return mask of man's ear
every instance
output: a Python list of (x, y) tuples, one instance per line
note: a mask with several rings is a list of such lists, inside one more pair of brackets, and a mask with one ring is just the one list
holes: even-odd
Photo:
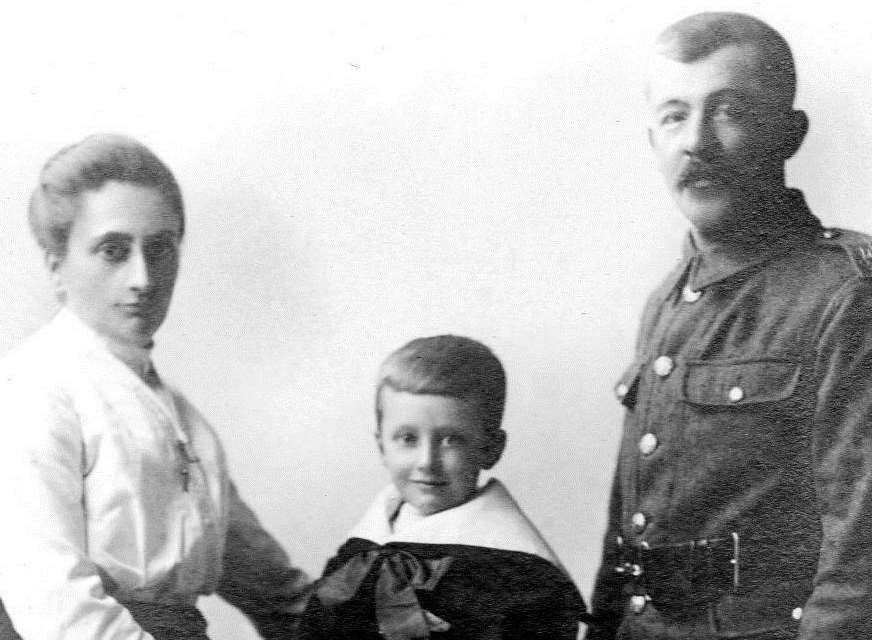
[(499, 460), (506, 446), (507, 436), (506, 432), (501, 428), (489, 433), (488, 442), (483, 447), (483, 456), (481, 468), (485, 470), (491, 469)]
[(794, 156), (800, 147), (808, 131), (809, 125), (808, 117), (804, 111), (800, 110), (792, 110), (788, 113), (785, 130), (782, 151), (783, 159), (786, 160)]

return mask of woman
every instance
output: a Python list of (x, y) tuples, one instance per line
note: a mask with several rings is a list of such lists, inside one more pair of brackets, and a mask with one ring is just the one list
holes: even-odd
[(228, 477), (220, 441), (201, 415), (176, 391), (164, 383), (151, 364), (152, 337), (166, 316), (177, 274), (185, 220), (179, 187), (168, 168), (141, 143), (121, 135), (97, 134), (60, 151), (44, 166), (28, 214), (62, 308), (53, 320), (4, 359), (0, 367), (0, 424), (5, 429), (0, 454), (0, 508), (5, 524), (0, 535), (0, 594), (15, 628), (25, 638), (204, 640), (206, 623), (194, 606), (199, 595), (216, 592), (246, 613), (265, 638), (289, 637), (308, 590), (304, 573), (289, 566), (286, 556), (240, 499)]

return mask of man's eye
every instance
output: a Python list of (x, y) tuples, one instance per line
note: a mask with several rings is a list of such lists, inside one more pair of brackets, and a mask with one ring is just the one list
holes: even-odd
[(733, 103), (724, 103), (717, 107), (714, 114), (715, 118), (721, 120), (731, 120), (736, 121), (746, 119), (751, 113), (747, 107), (741, 104)]
[(403, 445), (412, 445), (416, 443), (417, 439), (415, 435), (410, 433), (398, 433), (393, 439)]
[(123, 262), (129, 256), (130, 250), (128, 245), (121, 243), (107, 243), (99, 246), (99, 255), (108, 262), (115, 263)]

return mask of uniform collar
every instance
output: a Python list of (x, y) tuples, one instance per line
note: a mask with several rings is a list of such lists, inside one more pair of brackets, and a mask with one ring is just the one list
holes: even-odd
[(683, 254), (688, 267), (686, 285), (692, 290), (697, 291), (724, 280), (738, 273), (763, 264), (794, 249), (807, 241), (821, 230), (820, 222), (809, 210), (800, 191), (786, 188), (781, 196), (773, 199), (768, 207), (758, 216), (766, 225), (749, 233), (739, 243), (725, 244), (703, 250), (697, 248), (690, 234), (686, 236), (683, 247)]

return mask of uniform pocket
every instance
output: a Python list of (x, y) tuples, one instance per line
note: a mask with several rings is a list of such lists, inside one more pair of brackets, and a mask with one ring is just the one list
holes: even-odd
[(786, 400), (796, 392), (800, 375), (800, 365), (792, 360), (773, 358), (748, 360), (696, 361), (687, 362), (681, 391), (683, 400), (692, 404), (720, 407), (734, 407)]

